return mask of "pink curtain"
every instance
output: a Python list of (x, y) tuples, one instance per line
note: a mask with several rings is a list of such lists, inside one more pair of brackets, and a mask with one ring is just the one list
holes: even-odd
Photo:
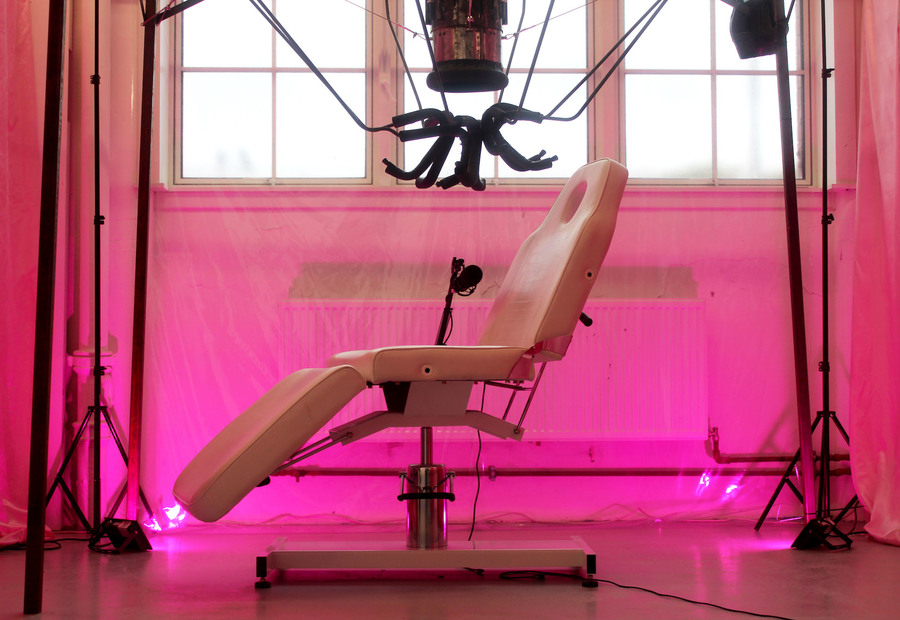
[(41, 156), (39, 116), (36, 102), (30, 0), (15, 0), (2, 3), (0, 10), (0, 289), (3, 300), (0, 304), (0, 501), (0, 540), (7, 542), (24, 517), (22, 510), (27, 502), (27, 487), (34, 336)]
[(857, 248), (854, 271), (851, 390), (851, 451), (854, 480), (860, 498), (872, 515), (866, 528), (873, 538), (900, 546), (900, 476), (898, 470), (900, 450), (900, 284), (900, 148), (897, 141), (900, 128), (900, 84), (898, 48), (899, 1), (868, 0), (863, 3), (862, 29), (860, 45), (861, 66), (857, 214)]

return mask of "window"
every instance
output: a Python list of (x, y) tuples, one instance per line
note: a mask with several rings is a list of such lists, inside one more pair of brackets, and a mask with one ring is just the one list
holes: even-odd
[[(713, 181), (778, 179), (782, 177), (779, 115), (774, 56), (740, 60), (728, 32), (732, 9), (720, 0), (671, 0), (624, 61), (624, 147), (631, 178)], [(788, 46), (797, 176), (805, 178), (805, 64), (800, 43), (803, 26), (799, 3), (791, 19)], [(624, 0), (625, 23), (633, 23), (651, 6), (652, 0)]]
[[(290, 180), (331, 178), (360, 179), (366, 177), (366, 135), (336, 102), (320, 81), (247, 0), (218, 0), (199, 4), (184, 12), (181, 24), (180, 68), (180, 138), (175, 160), (178, 178), (184, 181), (203, 179)], [(342, 1), (319, 2), (288, 0), (272, 0), (268, 3), (288, 31), (298, 41), (349, 106), (362, 119), (366, 118), (367, 29), (365, 12)], [(341, 145), (334, 149), (321, 149), (322, 144)]]
[[(727, 31), (732, 8), (719, 0), (670, 0), (590, 105), (577, 113), (612, 63), (611, 59), (552, 114), (554, 118), (575, 118), (505, 125), (502, 134), (526, 158), (543, 150), (560, 158), (547, 170), (525, 173), (514, 172), (500, 159), (483, 153), (480, 174), (493, 183), (532, 183), (568, 177), (580, 164), (608, 155), (626, 163), (635, 182), (718, 184), (781, 179), (781, 160), (774, 57), (740, 61)], [(396, 183), (383, 172), (382, 157), (411, 170), (431, 145), (430, 139), (400, 143), (392, 134), (364, 132), (288, 45), (284, 43), (248, 0), (218, 0), (198, 4), (181, 14), (176, 55), (176, 98), (175, 181), (185, 183)], [(383, 0), (265, 0), (267, 6), (322, 72), (357, 118), (369, 126), (386, 125), (394, 115), (418, 108), (389, 29)], [(654, 0), (557, 0), (522, 107), (547, 115), (648, 8)], [(550, 0), (528, 0), (518, 42), (513, 35), (520, 22), (522, 1), (509, 0), (502, 61), (505, 67), (515, 40), (516, 48), (502, 101), (519, 105)], [(440, 96), (423, 84), (431, 65), (415, 0), (389, 0), (392, 18), (406, 27), (398, 32), (422, 107), (443, 108)], [(791, 77), (798, 176), (807, 178), (806, 72), (801, 1), (793, 10), (790, 41)], [(499, 92), (447, 95), (451, 113), (478, 117), (501, 96)], [(457, 143), (440, 176), (451, 174), (460, 149)]]

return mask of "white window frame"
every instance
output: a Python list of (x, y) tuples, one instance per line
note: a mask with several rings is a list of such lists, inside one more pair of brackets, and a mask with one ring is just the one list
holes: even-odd
[[(408, 184), (387, 175), (381, 162), (385, 158), (400, 165), (403, 161), (402, 143), (389, 132), (366, 132), (366, 174), (362, 178), (268, 179), (217, 178), (182, 178), (181, 173), (180, 125), (181, 121), (181, 16), (172, 21), (168, 60), (171, 64), (169, 86), (161, 89), (164, 95), (171, 91), (169, 126), (164, 128), (169, 146), (167, 165), (163, 154), (164, 183), (175, 186), (257, 186), (302, 187), (317, 186), (394, 187)], [(405, 77), (390, 29), (385, 21), (372, 13), (383, 14), (383, 2), (379, 0), (364, 0), (369, 10), (366, 17), (368, 62), (366, 67), (367, 99), (365, 123), (370, 126), (387, 124), (402, 108)], [(624, 105), (626, 73), (620, 65), (617, 76), (607, 82), (585, 111), (588, 118), (588, 160), (609, 157), (626, 162)], [(814, 132), (818, 107), (814, 103), (819, 86), (812, 78), (816, 60), (811, 52), (817, 35), (808, 25), (817, 19), (809, 0), (796, 0), (803, 10), (803, 66), (791, 71), (803, 79), (802, 123), (801, 128), (805, 154), (802, 168), (797, 169), (798, 185), (808, 186), (813, 184)], [(587, 4), (589, 68), (593, 58), (600, 58), (626, 29), (620, 0), (596, 0)], [(631, 184), (693, 187), (712, 186), (757, 186), (780, 185), (781, 179), (707, 179), (632, 179)], [(489, 180), (489, 185), (509, 186), (560, 185), (564, 178), (531, 178), (524, 172), (520, 177)], [(403, 9), (403, 0), (390, 0), (392, 17), (397, 20)], [(608, 61), (587, 83), (589, 93), (612, 61)], [(715, 76), (741, 72), (711, 70), (713, 82), (712, 95), (715, 99)], [(262, 69), (261, 71), (296, 71), (296, 69)], [(751, 71), (747, 73), (768, 75), (775, 72)], [(713, 102), (711, 122), (715, 125), (715, 106)]]

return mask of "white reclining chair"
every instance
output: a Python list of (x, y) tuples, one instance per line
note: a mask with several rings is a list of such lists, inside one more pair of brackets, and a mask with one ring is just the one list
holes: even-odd
[[(522, 439), (522, 425), (479, 411), (466, 410), (473, 382), (510, 382), (513, 386), (535, 378), (535, 364), (563, 358), (610, 243), (627, 177), (626, 168), (611, 160), (601, 160), (581, 167), (568, 181), (540, 226), (525, 240), (514, 259), (488, 315), (476, 346), (400, 346), (335, 354), (327, 363), (327, 368), (301, 370), (287, 376), (229, 424), (200, 451), (175, 481), (174, 495), (188, 512), (202, 521), (215, 521), (223, 516), (273, 472), (328, 445), (349, 443), (389, 427), (469, 426), (502, 438)], [(329, 438), (307, 446), (311, 438), (338, 412), (367, 386), (379, 386), (385, 391), (386, 411), (372, 413), (330, 431)]]

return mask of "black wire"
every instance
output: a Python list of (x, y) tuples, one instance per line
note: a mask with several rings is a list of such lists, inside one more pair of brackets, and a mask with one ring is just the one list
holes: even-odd
[[(478, 449), (475, 462), (476, 484), (476, 493), (473, 501), (472, 516), (470, 531), (467, 540), (471, 541), (473, 536), (476, 520), (477, 505), (481, 488), (481, 477), (480, 460), (482, 449), (482, 438), (481, 431), (477, 430), (478, 444)], [(486, 383), (483, 383), (483, 388), (480, 408), (483, 412), (484, 408), (486, 389)]]
[[(793, 620), (784, 616), (764, 614), (728, 607), (671, 594), (663, 593), (645, 587), (620, 584), (611, 580), (594, 578), (593, 581), (612, 585), (619, 588), (636, 590), (665, 598), (669, 598), (696, 605), (707, 606), (728, 612), (742, 614), (762, 618), (770, 618), (778, 620)], [(531, 570), (524, 570), (520, 571), (509, 571), (501, 573), (499, 578), (509, 580), (527, 579), (543, 581), (548, 576), (569, 578), (583, 581), (583, 577), (574, 574)]]
[[(86, 538), (56, 538), (52, 540), (46, 540), (44, 543), (44, 550), (47, 551), (58, 550), (62, 548), (62, 542), (74, 541), (77, 542), (89, 542), (90, 539)], [(27, 546), (25, 542), (15, 543), (5, 545), (0, 545), (0, 552), (9, 551), (25, 551)]]
[(449, 107), (444, 90), (440, 73), (438, 70), (437, 63), (432, 44), (431, 39), (428, 35), (428, 30), (424, 14), (421, 5), (420, 0), (416, 0), (416, 5), (424, 35), (432, 65), (439, 87), (439, 91), (445, 111), (449, 114)]
[(482, 440), (481, 431), (477, 430), (478, 444), (478, 451), (476, 457), (475, 469), (476, 471), (476, 493), (473, 501), (472, 516), (470, 531), (467, 540), (471, 541), (473, 536), (476, 520), (477, 505), (480, 494), (481, 485), (480, 457), (482, 450)]
[(390, 125), (378, 127), (369, 127), (363, 122), (340, 96), (322, 73), (300, 47), (267, 6), (260, 0), (248, 0), (270, 25), (303, 61), (335, 98), (359, 127), (368, 132), (388, 131), (399, 137), (399, 133)]
[[(526, 80), (520, 100), (519, 109), (523, 109), (526, 96), (539, 54), (541, 50), (543, 41), (552, 13), (555, 2), (555, 0), (550, 0), (547, 12), (536, 47), (532, 62)], [(518, 110), (517, 117), (518, 119)]]
[[(563, 121), (571, 121), (579, 117), (593, 100), (624, 59), (631, 49), (640, 38), (665, 5), (668, 0), (656, 0), (650, 7), (613, 46), (603, 57), (549, 113), (545, 115), (544, 120)], [(572, 117), (554, 117), (553, 114), (606, 62), (615, 50), (619, 48), (635, 30), (649, 16), (648, 20), (618, 58), (589, 96), (579, 110)]]
[(624, 42), (659, 3), (661, 0), (656, 0), (648, 9), (620, 38), (594, 66), (546, 116), (550, 117), (592, 76), (596, 73), (599, 69), (609, 58)]
[(391, 19), (389, 4), (391, 0), (385, 0), (384, 5), (386, 15), (386, 19), (397, 48), (406, 75), (411, 87), (419, 109), (423, 108), (422, 104), (406, 60), (403, 49)]
[[(519, 23), (515, 32), (513, 35), (513, 43), (505, 72), (508, 77), (510, 72), (518, 41), (523, 26), (526, 9), (526, 0), (521, 0), (521, 13)], [(500, 92), (498, 98), (498, 102), (502, 102), (505, 91), (505, 87)]]
[(453, 319), (452, 308), (448, 316), (448, 330), (446, 335), (442, 343), (443, 345), (447, 344), (451, 335), (453, 331)]

